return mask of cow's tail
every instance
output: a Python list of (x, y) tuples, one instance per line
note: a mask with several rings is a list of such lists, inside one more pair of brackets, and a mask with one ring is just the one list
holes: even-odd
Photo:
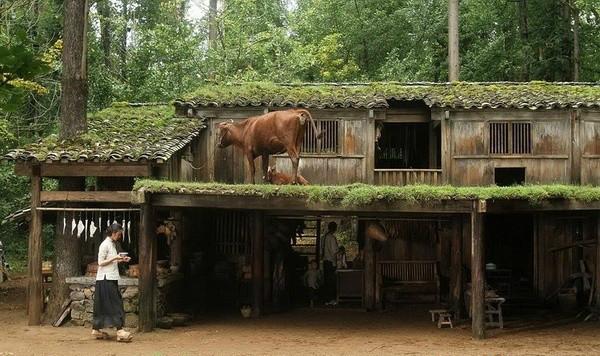
[(316, 137), (317, 139), (321, 139), (323, 132), (319, 132), (316, 126), (316, 124), (312, 116), (308, 110), (302, 109), (300, 113), (300, 115), (306, 115), (309, 121), (310, 121)]

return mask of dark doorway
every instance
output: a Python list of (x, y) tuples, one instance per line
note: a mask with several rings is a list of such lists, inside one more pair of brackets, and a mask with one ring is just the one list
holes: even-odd
[(381, 135), (377, 143), (375, 156), (375, 169), (406, 169), (410, 168), (419, 169), (424, 169), (429, 168), (429, 123), (383, 123), (381, 127)]
[(500, 296), (510, 300), (523, 299), (533, 297), (534, 246), (533, 241), (533, 216), (526, 214), (507, 214), (505, 215), (488, 215), (485, 222), (486, 242), (486, 279), (491, 288), (496, 290)]
[(525, 167), (511, 167), (509, 168), (495, 168), (494, 174), (495, 178), (495, 184), (498, 186), (504, 186), (521, 185), (525, 183)]

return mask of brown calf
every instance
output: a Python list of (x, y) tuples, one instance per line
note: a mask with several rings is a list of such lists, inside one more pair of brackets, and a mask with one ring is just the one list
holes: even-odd
[[(281, 172), (277, 172), (275, 167), (268, 167), (266, 178), (265, 180), (270, 183), (276, 185), (284, 185), (293, 184), (293, 177)], [(309, 183), (302, 175), (298, 174), (297, 183), (301, 185), (309, 185)]]
[(310, 113), (304, 109), (290, 109), (290, 110), (270, 112), (266, 114), (249, 118), (240, 122), (227, 122), (218, 124), (219, 147), (223, 148), (233, 145), (243, 150), (249, 164), (252, 184), (254, 184), (255, 168), (254, 160), (258, 157), (262, 157), (263, 180), (266, 179), (269, 160), (269, 155), (287, 152), (292, 162), (293, 172), (292, 184), (298, 182), (298, 168), (300, 152), (307, 121), (310, 121), (318, 139), (321, 135), (317, 129)]

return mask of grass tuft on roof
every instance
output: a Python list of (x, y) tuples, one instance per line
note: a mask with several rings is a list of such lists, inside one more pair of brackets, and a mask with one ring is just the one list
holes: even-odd
[(152, 160), (157, 159), (167, 160), (183, 143), (188, 142), (204, 127), (199, 119), (174, 117), (174, 110), (171, 105), (163, 104), (138, 104), (116, 103), (109, 107), (98, 112), (88, 114), (88, 132), (72, 140), (60, 140), (57, 135), (51, 135), (38, 142), (10, 152), (4, 157), (9, 160), (68, 161), (100, 161), (121, 160), (125, 159), (135, 161), (142, 159)]
[(225, 83), (204, 85), (176, 102), (176, 105), (209, 106), (225, 107), (246, 106), (296, 106), (312, 108), (346, 107), (365, 108), (387, 107), (390, 99), (411, 101), (416, 100), (421, 101), (430, 106), (457, 108), (535, 108), (600, 107), (600, 85), (587, 83), (558, 83), (535, 81), (520, 83), (509, 82), (485, 83), (463, 82), (441, 83), (410, 83), (388, 82), (358, 83), (296, 83), (280, 84), (265, 82)]
[(524, 200), (534, 203), (551, 199), (575, 200), (583, 202), (589, 202), (600, 201), (600, 187), (561, 185), (532, 185), (505, 187), (463, 187), (418, 185), (400, 186), (377, 186), (362, 184), (356, 184), (340, 186), (298, 186), (288, 185), (284, 186), (274, 185), (237, 185), (216, 183), (176, 182), (152, 180), (138, 180), (134, 187), (135, 191), (143, 190), (148, 192), (157, 193), (199, 194), (261, 197), (267, 199), (271, 197), (284, 197), (305, 199), (310, 202), (339, 203), (347, 207), (355, 207), (366, 206), (378, 202), (391, 202), (398, 201), (423, 202), (441, 200)]

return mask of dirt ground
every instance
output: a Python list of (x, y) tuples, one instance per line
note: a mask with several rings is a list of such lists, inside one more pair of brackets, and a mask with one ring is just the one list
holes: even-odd
[(15, 355), (259, 355), (522, 355), (600, 355), (600, 323), (551, 318), (543, 314), (518, 320), (507, 315), (507, 327), (503, 330), (493, 330), (486, 341), (472, 341), (468, 324), (458, 326), (452, 329), (439, 329), (430, 321), (426, 306), (407, 306), (393, 312), (369, 313), (354, 309), (297, 309), (291, 312), (271, 315), (258, 319), (243, 319), (236, 315), (232, 315), (199, 319), (190, 326), (144, 334), (136, 334), (133, 342), (128, 344), (118, 343), (114, 340), (102, 341), (90, 339), (90, 330), (82, 327), (28, 327), (25, 313), (23, 279), (0, 285), (0, 356)]

